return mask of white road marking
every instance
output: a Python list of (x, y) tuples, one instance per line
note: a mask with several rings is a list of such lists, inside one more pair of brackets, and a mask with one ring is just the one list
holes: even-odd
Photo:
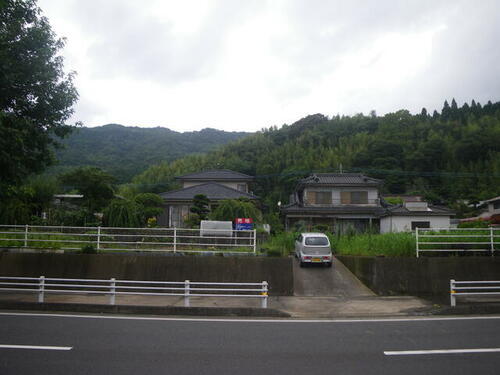
[(20, 349), (41, 350), (53, 350), (64, 351), (68, 351), (73, 349), (73, 347), (50, 346), (40, 346), (20, 345), (4, 345), (0, 344), (0, 349)]
[(443, 354), (478, 353), (500, 352), (500, 348), (480, 348), (476, 349), (453, 349), (431, 350), (421, 350), (399, 351), (384, 351), (384, 355), (390, 356), (413, 355), (420, 355)]
[(345, 319), (301, 319), (291, 318), (285, 319), (281, 318), (273, 319), (249, 319), (237, 318), (233, 319), (223, 318), (190, 318), (168, 317), (123, 316), (117, 315), (92, 315), (70, 314), (34, 313), (20, 313), (0, 312), (0, 316), (25, 316), (48, 317), (74, 318), (97, 319), (137, 320), (152, 321), (178, 321), (201, 322), (243, 322), (266, 323), (347, 323), (398, 322), (415, 322), (438, 321), (452, 321), (475, 320), (499, 320), (500, 316), (449, 317), (426, 317), (404, 318)]

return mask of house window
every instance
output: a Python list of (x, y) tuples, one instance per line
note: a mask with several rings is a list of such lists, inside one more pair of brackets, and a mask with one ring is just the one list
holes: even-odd
[(332, 203), (332, 196), (331, 192), (327, 191), (326, 192), (316, 191), (307, 191), (306, 195), (307, 201), (307, 203), (312, 204), (331, 205)]
[(189, 206), (185, 205), (173, 205), (171, 206), (170, 217), (170, 226), (175, 227), (182, 227), (184, 223), (184, 221), (187, 217), (189, 214)]
[(368, 202), (368, 192), (366, 191), (361, 191), (347, 192), (343, 191), (345, 192), (341, 192), (341, 204), (367, 204)]
[(411, 229), (414, 230), (417, 228), (430, 228), (430, 222), (428, 221), (412, 221), (411, 224)]
[(246, 184), (239, 184), (238, 183), (237, 188), (238, 191), (247, 192)]
[(500, 201), (496, 201), (498, 202), (493, 203), (493, 208), (496, 209), (500, 209)]

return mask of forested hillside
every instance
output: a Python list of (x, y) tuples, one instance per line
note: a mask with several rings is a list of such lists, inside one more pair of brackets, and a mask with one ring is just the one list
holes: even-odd
[(64, 171), (73, 167), (86, 166), (94, 166), (99, 167), (116, 177), (119, 182), (128, 182), (135, 175), (143, 171), (153, 164), (163, 161), (172, 161), (192, 153), (202, 153), (212, 150), (218, 146), (232, 141), (249, 134), (242, 132), (228, 132), (207, 128), (200, 131), (179, 133), (166, 128), (150, 128), (128, 127), (112, 124), (91, 128), (81, 128), (72, 133), (69, 137), (62, 142), (65, 147), (57, 152), (58, 165), (51, 170), (52, 173)]
[(320, 114), (308, 116), (291, 125), (285, 125), (279, 129), (273, 127), (231, 143), (216, 151), (203, 155), (192, 155), (170, 163), (165, 162), (151, 167), (133, 179), (133, 183), (121, 188), (124, 194), (143, 191), (159, 192), (177, 187), (173, 177), (185, 173), (212, 168), (226, 168), (256, 176), (255, 193), (261, 196), (268, 207), (275, 207), (278, 200), (286, 204), (290, 193), (298, 179), (312, 172), (347, 171), (359, 171), (385, 180), (385, 193), (424, 193), (429, 200), (450, 203), (463, 199), (478, 200), (500, 195), (500, 102), (493, 104), (489, 102), (483, 106), (473, 101), (458, 108), (454, 99), (450, 105), (446, 101), (441, 113), (428, 114), (424, 108), (420, 114), (413, 115), (404, 110), (382, 116), (372, 115), (338, 116), (328, 118)]

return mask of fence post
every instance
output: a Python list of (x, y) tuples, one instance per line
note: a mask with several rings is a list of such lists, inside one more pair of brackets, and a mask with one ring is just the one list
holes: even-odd
[(115, 278), (111, 278), (110, 281), (110, 305), (115, 305), (116, 289), (116, 282)]
[(491, 256), (494, 256), (495, 247), (494, 238), (494, 234), (493, 227), (490, 227), (490, 235), (491, 251)]
[(453, 307), (457, 306), (456, 305), (455, 288), (455, 281), (456, 280), (452, 279), (450, 281), (450, 305)]
[(256, 231), (254, 228), (253, 233), (253, 252), (255, 256), (256, 253)]
[(44, 290), (45, 278), (44, 276), (40, 276), (39, 281), (39, 286), (38, 299), (38, 303), (43, 303), (44, 301)]
[(416, 256), (418, 259), (419, 255), (419, 227), (416, 227), (416, 232), (415, 230), (416, 236)]
[(190, 292), (190, 282), (189, 280), (185, 280), (184, 300), (184, 306), (186, 307), (190, 307), (190, 302), (189, 298)]
[(177, 230), (176, 232), (176, 227), (174, 227), (174, 235), (173, 250), (175, 254), (176, 252), (176, 245), (177, 241), (176, 234)]
[(27, 247), (28, 245), (28, 231), (29, 227), (26, 223), (25, 228), (24, 243), (24, 247)]
[(102, 227), (98, 226), (97, 235), (97, 250), (101, 249), (100, 248), (100, 240), (101, 232), (101, 228)]
[(261, 307), (263, 308), (267, 308), (268, 294), (268, 285), (267, 281), (263, 281), (262, 284), (262, 292)]

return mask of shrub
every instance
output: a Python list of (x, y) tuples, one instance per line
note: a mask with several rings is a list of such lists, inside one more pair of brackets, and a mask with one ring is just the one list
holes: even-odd
[(459, 223), (458, 228), (487, 228), (490, 226), (491, 222), (492, 221), (482, 220), (474, 220), (476, 221), (463, 222)]
[(279, 249), (277, 248), (273, 248), (268, 250), (267, 251), (267, 256), (272, 257), (279, 257), (283, 256), (283, 252)]
[(93, 245), (88, 244), (83, 246), (82, 245), (81, 252), (83, 254), (96, 254), (97, 252), (97, 251)]

